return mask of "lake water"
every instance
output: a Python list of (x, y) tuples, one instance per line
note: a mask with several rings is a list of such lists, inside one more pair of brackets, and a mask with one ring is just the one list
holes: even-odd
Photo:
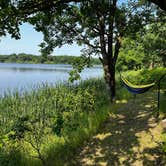
[[(44, 83), (51, 84), (55, 84), (61, 82), (67, 81), (69, 77), (69, 73), (72, 69), (71, 65), (55, 64), (24, 64), (4, 63), (0, 63), (0, 95), (4, 94), (4, 92), (18, 90), (18, 91), (29, 90), (33, 88), (38, 85), (40, 85)], [(81, 74), (81, 76), (82, 80), (83, 80), (94, 77), (101, 77), (103, 74), (101, 66), (93, 66), (95, 67), (85, 69)]]

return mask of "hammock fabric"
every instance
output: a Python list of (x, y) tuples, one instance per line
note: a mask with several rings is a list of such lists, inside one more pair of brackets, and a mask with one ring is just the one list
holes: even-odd
[(126, 79), (121, 76), (121, 79), (123, 84), (127, 89), (129, 91), (134, 94), (139, 94), (144, 93), (154, 86), (156, 84), (154, 83), (153, 83), (145, 85), (134, 85), (131, 83)]
[(123, 77), (122, 76), (120, 72), (118, 73), (120, 73), (120, 77), (124, 86), (126, 87), (128, 91), (134, 94), (134, 95), (144, 93), (154, 86), (157, 85), (158, 85), (158, 98), (157, 96), (158, 104), (157, 103), (158, 107), (157, 117), (159, 116), (160, 102), (160, 82), (166, 75), (166, 73), (165, 73), (161, 76), (159, 80), (158, 80), (153, 83), (145, 85), (135, 85), (131, 83), (126, 79)]

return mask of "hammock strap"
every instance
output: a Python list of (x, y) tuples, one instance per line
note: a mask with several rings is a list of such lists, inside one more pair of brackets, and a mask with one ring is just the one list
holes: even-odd
[(159, 117), (160, 105), (160, 82), (159, 80), (158, 87), (158, 95), (157, 100), (158, 98), (158, 104), (157, 117)]
[(160, 105), (160, 90), (161, 86), (160, 88), (160, 83), (162, 80), (166, 75), (166, 73), (164, 74), (160, 77), (158, 81), (156, 81), (156, 83), (158, 86), (158, 93), (157, 91), (158, 95), (157, 96), (158, 104), (157, 107), (158, 105), (157, 116), (158, 117), (159, 117)]
[(165, 73), (154, 83), (156, 84), (160, 84), (160, 83), (162, 80), (162, 78), (163, 80), (166, 75), (166, 73)]

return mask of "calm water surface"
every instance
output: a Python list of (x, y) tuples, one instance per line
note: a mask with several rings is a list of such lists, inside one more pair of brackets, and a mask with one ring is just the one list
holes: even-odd
[[(67, 81), (69, 77), (69, 73), (72, 69), (71, 65), (55, 64), (24, 64), (4, 63), (0, 63), (0, 92), (1, 96), (5, 92), (9, 91), (13, 92), (15, 90), (22, 91), (31, 89), (38, 85), (40, 85), (44, 83), (51, 84), (55, 84), (61, 82)], [(84, 70), (81, 74), (81, 76), (82, 80), (83, 80), (94, 77), (100, 77), (103, 75), (102, 68), (99, 66), (95, 66), (92, 68), (88, 68)]]

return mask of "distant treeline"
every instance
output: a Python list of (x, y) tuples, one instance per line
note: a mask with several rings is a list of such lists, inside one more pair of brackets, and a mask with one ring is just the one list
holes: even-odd
[[(41, 57), (43, 56), (38, 56), (30, 54), (21, 53), (19, 54), (4, 55), (0, 55), (0, 62), (3, 63), (33, 63), (37, 64), (37, 63), (54, 64), (71, 64), (75, 61), (74, 60), (78, 58), (79, 57), (73, 56), (64, 55), (60, 56), (48, 56), (47, 58)], [(96, 58), (92, 58), (91, 61), (92, 64), (100, 64), (100, 63), (99, 59)]]

